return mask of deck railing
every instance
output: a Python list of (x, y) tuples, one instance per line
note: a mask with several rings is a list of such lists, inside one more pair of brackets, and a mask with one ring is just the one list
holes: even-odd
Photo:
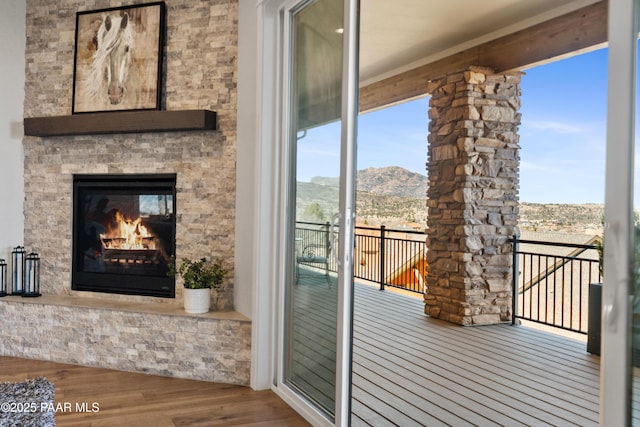
[(426, 269), (426, 236), (424, 232), (412, 230), (389, 230), (383, 225), (379, 228), (359, 226), (355, 228), (354, 277), (378, 283), (381, 290), (390, 287), (398, 288), (413, 292), (423, 293)]
[[(595, 245), (560, 243), (521, 239), (515, 236), (510, 239), (514, 245), (513, 258), (513, 303), (512, 318), (531, 321), (584, 334), (588, 332), (589, 284), (602, 281), (599, 271), (598, 254)], [(404, 231), (390, 230), (385, 227), (369, 227), (357, 226), (355, 230), (354, 269), (353, 273), (355, 278), (377, 283), (382, 290), (389, 286), (423, 294), (426, 271), (426, 236), (424, 232), (409, 230)], [(338, 271), (334, 256), (329, 256), (332, 236), (329, 223), (322, 224), (298, 221), (296, 229), (296, 245), (298, 252), (311, 246), (316, 251), (314, 255), (327, 258), (327, 263), (321, 266), (332, 272)], [(310, 267), (320, 267), (318, 263), (303, 261)]]
[(511, 238), (514, 246), (513, 255), (513, 321), (523, 319), (583, 334), (588, 333), (589, 287), (591, 283), (601, 282), (598, 254), (595, 245), (559, 243), (519, 239), (517, 235)]
[[(426, 271), (425, 233), (413, 230), (389, 230), (385, 226), (377, 227), (356, 226), (355, 231), (354, 268), (353, 277), (377, 283), (382, 291), (386, 287), (400, 288), (408, 291), (420, 293), (424, 293), (424, 275)], [(330, 236), (331, 231), (329, 222), (323, 224), (304, 222), (297, 222), (296, 229), (296, 249), (300, 254), (311, 248), (315, 254), (327, 258), (328, 265), (321, 265), (333, 272), (337, 272), (337, 265), (334, 257), (328, 255), (331, 250), (331, 239), (335, 240), (337, 236)], [(308, 262), (304, 261), (300, 263), (313, 267), (320, 267), (317, 262)], [(305, 256), (298, 259), (310, 259)]]

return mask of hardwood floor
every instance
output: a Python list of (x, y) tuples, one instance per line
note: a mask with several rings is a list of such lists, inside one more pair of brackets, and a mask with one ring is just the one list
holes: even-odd
[[(156, 427), (173, 426), (305, 426), (309, 424), (271, 391), (256, 392), (247, 387), (172, 378), (63, 364), (6, 357), (0, 357), (0, 381), (16, 382), (43, 375), (55, 385), (55, 404), (71, 403), (72, 411), (56, 412), (56, 425), (60, 427), (69, 426), (152, 426)], [(97, 404), (98, 412), (76, 412), (76, 403), (81, 407), (84, 402), (86, 408), (93, 408), (93, 403)]]

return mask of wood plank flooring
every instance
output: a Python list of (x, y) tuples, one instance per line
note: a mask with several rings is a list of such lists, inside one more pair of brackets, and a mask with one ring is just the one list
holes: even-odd
[[(55, 413), (57, 427), (72, 426), (152, 426), (156, 427), (179, 426), (308, 426), (306, 422), (293, 410), (271, 391), (256, 392), (247, 387), (172, 378), (47, 362), (5, 357), (0, 357), (0, 381), (16, 382), (43, 375), (55, 385), (55, 403), (71, 402), (72, 411)], [(98, 412), (84, 413), (75, 411), (76, 404), (86, 403), (89, 408), (94, 402), (98, 404)]]
[(304, 392), (305, 396), (317, 404), (327, 415), (332, 416), (334, 412), (335, 402), (336, 346), (336, 305), (337, 297), (335, 275), (324, 276), (313, 269), (301, 267), (306, 273), (298, 278), (297, 284), (292, 289), (292, 301), (290, 314), (292, 334), (290, 344), (290, 370), (287, 376), (288, 382)]
[[(421, 299), (356, 283), (354, 316), (352, 424), (378, 426), (598, 426), (599, 384), (599, 357), (587, 353), (585, 343), (523, 326), (500, 325), (476, 327), (462, 327), (425, 317)], [(332, 390), (334, 374), (335, 320), (336, 289), (320, 276), (315, 280), (307, 275), (294, 290), (295, 314), (294, 336), (298, 337), (292, 347), (298, 379), (326, 404), (332, 403)]]
[(585, 344), (529, 328), (506, 325), (475, 327), (461, 327), (425, 317), (421, 300), (378, 290), (367, 286), (357, 285), (355, 300), (353, 387), (353, 425), (382, 425), (527, 426), (596, 426), (598, 420), (599, 358), (586, 353)]

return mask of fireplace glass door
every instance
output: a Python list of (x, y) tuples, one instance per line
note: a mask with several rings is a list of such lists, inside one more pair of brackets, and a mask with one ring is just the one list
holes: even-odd
[(169, 264), (175, 252), (175, 175), (124, 175), (108, 176), (84, 175), (74, 177), (74, 205), (73, 266), (72, 289), (76, 290), (167, 297), (175, 297), (175, 280), (167, 275)]

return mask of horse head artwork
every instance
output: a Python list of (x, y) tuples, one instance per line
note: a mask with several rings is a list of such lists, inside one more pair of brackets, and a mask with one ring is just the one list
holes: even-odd
[(90, 69), (89, 92), (93, 98), (99, 102), (104, 102), (108, 100), (108, 104), (115, 105), (121, 104), (127, 95), (127, 90), (133, 45), (134, 40), (131, 21), (128, 14), (116, 17), (109, 15), (104, 17), (95, 37), (96, 49)]

